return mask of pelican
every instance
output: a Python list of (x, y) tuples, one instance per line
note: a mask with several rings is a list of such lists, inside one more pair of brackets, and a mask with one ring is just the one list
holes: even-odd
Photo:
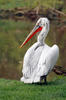
[(35, 26), (28, 36), (27, 37), (20, 47), (21, 48), (36, 34), (38, 34), (37, 38), (37, 42), (32, 45), (27, 51), (24, 57), (23, 65), (23, 69), (22, 71), (23, 75), (20, 80), (25, 83), (34, 83), (41, 82), (41, 80), (44, 80), (44, 83), (47, 83), (46, 79), (47, 75), (51, 72), (58, 59), (59, 53), (59, 48), (55, 43), (52, 47), (48, 46), (45, 42), (45, 39), (49, 31), (49, 24), (50, 24), (48, 19), (43, 17), (44, 18), (40, 18), (37, 22)]

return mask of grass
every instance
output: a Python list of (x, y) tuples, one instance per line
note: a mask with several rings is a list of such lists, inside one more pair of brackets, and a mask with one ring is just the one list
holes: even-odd
[(60, 79), (59, 78), (51, 82), (48, 82), (48, 85), (44, 85), (30, 84), (25, 84), (21, 82), (14, 80), (10, 80), (0, 79), (0, 100), (66, 100), (66, 77), (64, 77)]

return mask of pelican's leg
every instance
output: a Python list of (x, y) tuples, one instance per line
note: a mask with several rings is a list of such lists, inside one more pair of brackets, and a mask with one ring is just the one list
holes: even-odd
[(44, 80), (44, 84), (47, 84), (47, 75), (43, 75), (45, 76), (41, 76), (40, 81), (43, 80)]
[(45, 74), (44, 79), (44, 84), (48, 85), (47, 84), (47, 76)]

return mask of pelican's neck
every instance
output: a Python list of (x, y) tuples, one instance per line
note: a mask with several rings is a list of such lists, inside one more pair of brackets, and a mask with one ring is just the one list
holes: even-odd
[(45, 42), (44, 42), (46, 37), (48, 33), (48, 30), (44, 27), (40, 33), (39, 34), (37, 38), (37, 41), (41, 44), (45, 44)]
[(37, 42), (38, 42), (43, 45), (45, 44), (44, 39), (45, 38), (41, 38), (39, 35), (37, 38)]
[(38, 42), (43, 45), (46, 43), (44, 42), (46, 37), (45, 38), (46, 34), (46, 33), (42, 31), (41, 31), (38, 36), (37, 38), (37, 42)]

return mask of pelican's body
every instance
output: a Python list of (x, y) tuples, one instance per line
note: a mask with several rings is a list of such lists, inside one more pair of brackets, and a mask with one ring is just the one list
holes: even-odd
[[(23, 81), (25, 83), (33, 83), (40, 82), (41, 81), (41, 77), (43, 76), (47, 76), (49, 72), (53, 69), (54, 65), (55, 65), (59, 55), (59, 49), (57, 45), (54, 45), (51, 47), (46, 44), (45, 43), (44, 41), (46, 37), (49, 30), (49, 26), (45, 27), (44, 26), (44, 30), (43, 28), (42, 30), (38, 36), (37, 41), (37, 42), (32, 45), (27, 51), (24, 57), (23, 68), (22, 72), (23, 74), (23, 78), (22, 76), (21, 81)], [(41, 19), (44, 21), (44, 24), (47, 24), (49, 23), (48, 19), (46, 18)], [(38, 22), (40, 22), (39, 20)], [(45, 22), (46, 20), (46, 23)]]

